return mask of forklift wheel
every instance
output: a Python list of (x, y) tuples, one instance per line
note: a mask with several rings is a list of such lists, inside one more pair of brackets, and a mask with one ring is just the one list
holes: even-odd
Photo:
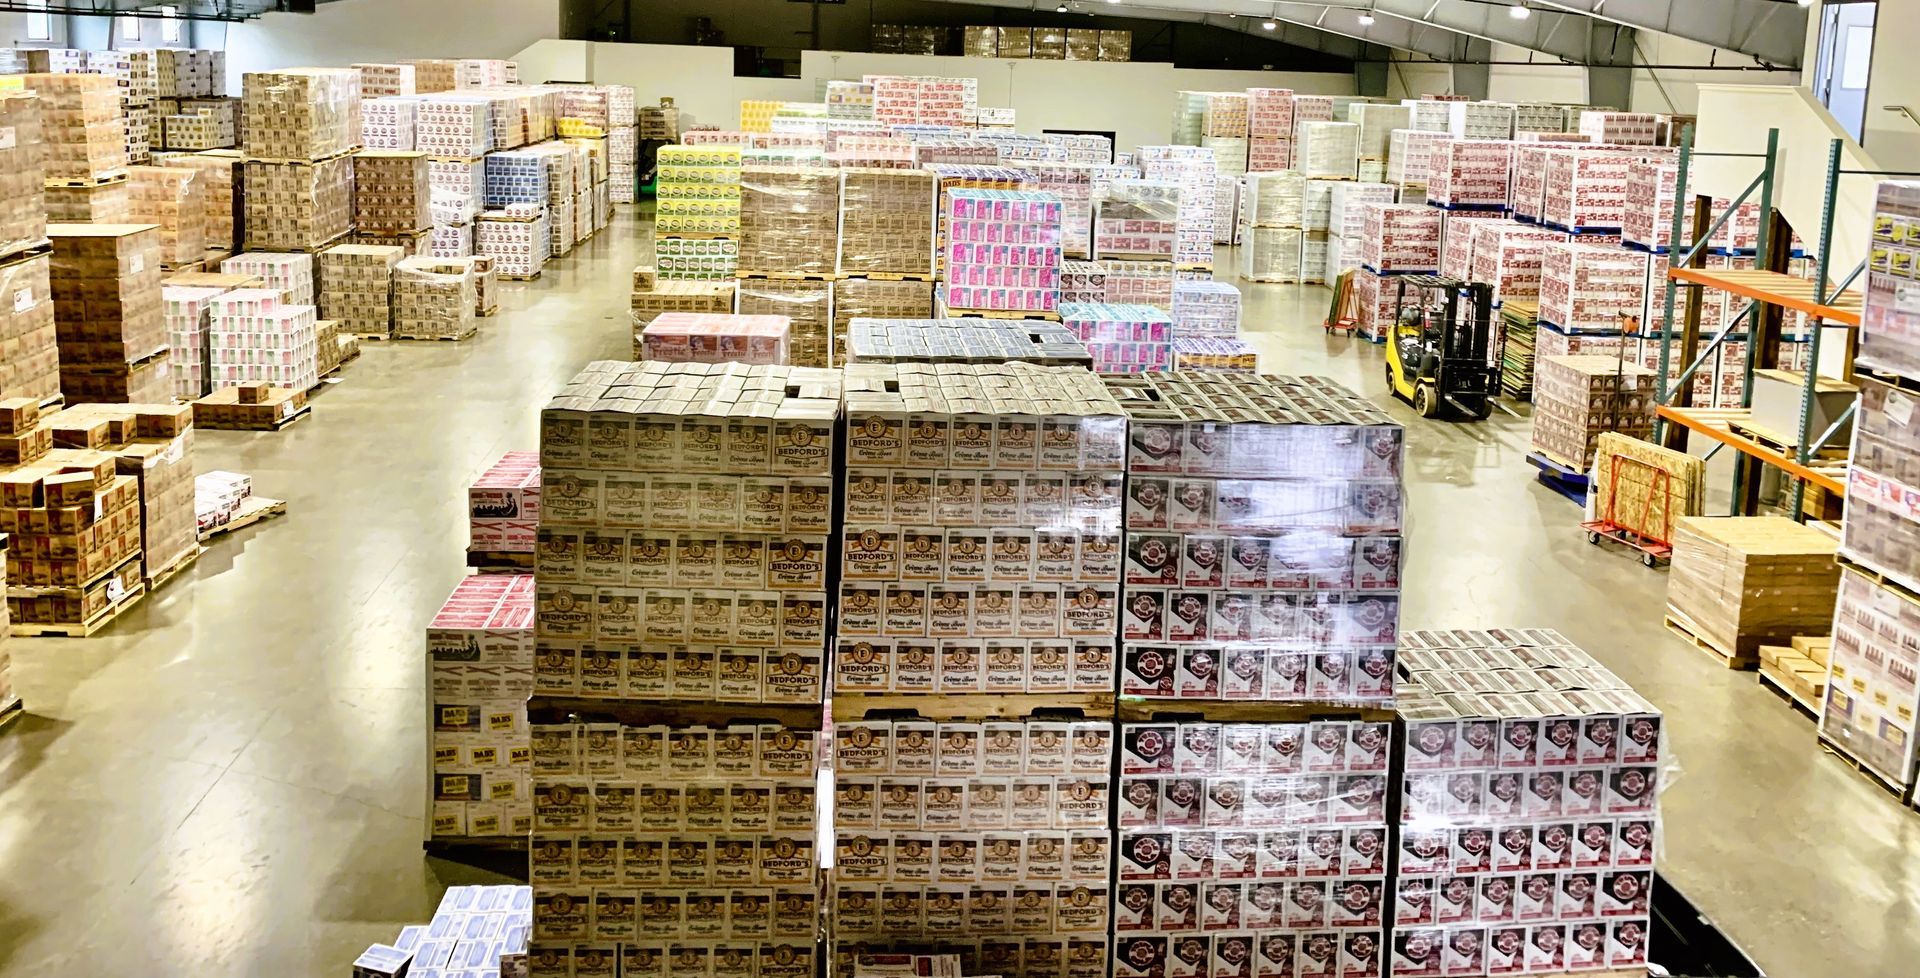
[(1412, 405), (1416, 412), (1422, 417), (1433, 418), (1439, 411), (1439, 401), (1434, 386), (1430, 383), (1421, 383), (1416, 385)]

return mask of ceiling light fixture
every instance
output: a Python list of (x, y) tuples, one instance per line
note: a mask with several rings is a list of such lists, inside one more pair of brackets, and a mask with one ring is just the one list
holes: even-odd
[(1270, 31), (1276, 30), (1278, 25), (1274, 20), (1265, 20), (1261, 25), (1263, 30)]
[(1369, 9), (1361, 12), (1358, 16), (1358, 23), (1364, 26), (1372, 26), (1375, 22), (1375, 17), (1371, 9)]
[(1064, 4), (1060, 4), (1056, 9), (1056, 13), (1064, 13), (1068, 12), (1068, 7)]
[(1809, 7), (1813, 5), (1814, 0), (1796, 0), (1798, 6), (1803, 7)]
[(1531, 13), (1530, 9), (1523, 2), (1509, 7), (1509, 15), (1512, 19), (1521, 20), (1529, 19)]

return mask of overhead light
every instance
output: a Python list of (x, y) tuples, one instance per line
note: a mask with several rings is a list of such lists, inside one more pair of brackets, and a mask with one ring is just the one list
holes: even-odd
[(1520, 20), (1524, 20), (1530, 17), (1531, 11), (1524, 3), (1509, 6), (1509, 16), (1513, 19)]
[(1261, 26), (1263, 30), (1269, 31), (1273, 31), (1277, 29), (1277, 23), (1272, 20), (1267, 20), (1262, 22)]
[(1121, 0), (1106, 0), (1110, 4), (1117, 4), (1121, 2)]
[(1372, 26), (1375, 22), (1375, 18), (1370, 9), (1359, 14), (1358, 18), (1358, 23), (1364, 26)]
[(1814, 0), (1796, 0), (1798, 6), (1805, 7), (1809, 7), (1813, 5)]
[(1064, 13), (1068, 12), (1068, 7), (1064, 4), (1060, 4), (1056, 9), (1056, 13)]

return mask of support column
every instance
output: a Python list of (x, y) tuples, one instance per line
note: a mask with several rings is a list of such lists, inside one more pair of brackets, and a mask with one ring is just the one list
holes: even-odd
[(1608, 106), (1624, 111), (1631, 110), (1635, 33), (1632, 28), (1596, 21), (1589, 23), (1589, 62), (1586, 68), (1588, 105)]
[(1388, 95), (1389, 74), (1390, 66), (1386, 61), (1354, 61), (1354, 73), (1356, 85), (1356, 94), (1369, 97), (1384, 97)]

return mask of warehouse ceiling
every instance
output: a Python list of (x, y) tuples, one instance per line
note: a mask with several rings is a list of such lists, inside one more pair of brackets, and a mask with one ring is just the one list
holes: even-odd
[(311, 12), (314, 5), (328, 3), (334, 0), (309, 0), (304, 4), (286, 0), (45, 0), (41, 2), (26, 0), (0, 0), (0, 12), (35, 12), (87, 16), (115, 15), (128, 16), (162, 16), (161, 7), (174, 7), (174, 16), (195, 20), (240, 21), (253, 19), (270, 12)]
[[(1791, 0), (1344, 0), (1338, 3), (1314, 3), (1291, 0), (1066, 0), (1067, 11), (1198, 22), (1368, 61), (1368, 45), (1448, 61), (1485, 61), (1486, 42), (1503, 43), (1573, 64), (1626, 65), (1633, 46), (1614, 43), (1620, 27), (1664, 33), (1750, 57), (1766, 65), (1787, 68), (1799, 67), (1809, 12)], [(1049, 11), (1061, 5), (1053, 0), (939, 0), (949, 3)], [(1270, 19), (1276, 26), (1269, 32), (1261, 26)]]

